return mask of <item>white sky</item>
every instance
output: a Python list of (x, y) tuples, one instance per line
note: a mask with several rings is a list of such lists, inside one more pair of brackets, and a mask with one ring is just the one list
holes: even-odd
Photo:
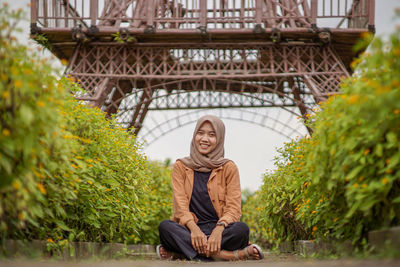
[[(247, 188), (255, 190), (262, 184), (262, 175), (266, 169), (273, 169), (273, 158), (277, 155), (276, 148), (282, 146), (287, 139), (272, 131), (266, 128), (248, 123), (232, 120), (224, 120), (226, 127), (225, 157), (232, 159), (238, 165), (241, 177), (241, 181), (242, 189)], [(150, 159), (163, 161), (169, 157), (173, 162), (178, 158), (183, 157), (189, 154), (189, 147), (194, 127), (194, 122), (165, 135), (144, 149), (144, 151)], [(400, 0), (376, 0), (376, 12), (375, 16), (376, 34), (381, 36), (392, 32), (395, 26), (393, 19), (394, 15), (394, 9), (400, 6)], [(28, 15), (30, 14), (27, 5), (31, 0), (0, 0), (0, 4), (7, 1), (12, 8), (16, 8), (20, 7), (26, 9)], [(29, 37), (29, 22), (27, 21), (19, 25), (24, 28), (24, 33), (18, 37), (22, 42), (26, 42)], [(149, 112), (145, 122), (152, 116), (159, 120), (163, 118), (167, 113)], [(278, 110), (272, 110), (266, 111), (261, 111), (272, 115), (277, 114)], [(281, 117), (286, 119), (288, 116), (281, 112)], [(225, 109), (223, 112), (228, 114), (233, 112)], [(304, 133), (304, 127), (300, 126), (301, 129)]]

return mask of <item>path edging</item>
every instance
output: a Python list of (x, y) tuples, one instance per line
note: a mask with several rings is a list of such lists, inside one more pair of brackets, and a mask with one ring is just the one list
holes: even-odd
[(3, 245), (3, 254), (8, 257), (24, 256), (29, 257), (46, 257), (55, 256), (65, 260), (77, 259), (102, 258), (110, 259), (125, 255), (129, 257), (145, 259), (153, 259), (157, 257), (154, 245), (127, 245), (120, 243), (107, 243), (85, 242), (70, 242), (70, 246), (64, 249), (58, 253), (54, 251), (51, 252), (47, 249), (49, 244), (47, 241), (39, 240), (33, 240), (29, 241), (6, 239)]

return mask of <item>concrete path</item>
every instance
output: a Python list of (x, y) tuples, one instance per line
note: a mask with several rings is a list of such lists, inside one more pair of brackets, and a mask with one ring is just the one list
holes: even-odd
[(169, 262), (156, 260), (150, 261), (131, 260), (111, 261), (97, 261), (75, 262), (36, 261), (29, 262), (27, 261), (12, 261), (0, 260), (0, 267), (159, 267), (163, 266), (170, 267), (176, 266), (183, 267), (192, 267), (202, 265), (213, 267), (216, 266), (222, 266), (226, 267), (230, 266), (235, 267), (259, 267), (263, 266), (270, 267), (320, 267), (318, 266), (327, 267), (400, 267), (400, 260), (318, 260), (309, 260), (272, 261), (267, 259), (260, 261), (225, 262), (200, 263), (181, 261), (177, 261)]

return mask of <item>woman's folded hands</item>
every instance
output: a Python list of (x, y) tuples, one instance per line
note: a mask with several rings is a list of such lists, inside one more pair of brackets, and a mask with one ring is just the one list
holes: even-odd
[(208, 239), (207, 244), (206, 256), (209, 257), (215, 255), (217, 255), (220, 251), (221, 249), (222, 235), (224, 228), (225, 227), (219, 227), (217, 226), (213, 231)]
[(200, 254), (206, 255), (207, 245), (207, 238), (206, 236), (197, 225), (194, 221), (192, 221), (187, 224), (187, 226), (191, 233), (191, 241), (193, 248)]
[(193, 248), (200, 254), (209, 257), (217, 254), (221, 251), (222, 234), (224, 230), (224, 227), (218, 227), (220, 226), (215, 227), (213, 231), (207, 240), (206, 236), (197, 225), (195, 222), (189, 222), (187, 225), (191, 233), (191, 241)]

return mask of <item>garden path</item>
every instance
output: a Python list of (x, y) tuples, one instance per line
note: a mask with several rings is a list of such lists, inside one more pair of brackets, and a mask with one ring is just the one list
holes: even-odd
[(224, 262), (202, 263), (198, 263), (183, 261), (177, 261), (169, 262), (156, 260), (152, 261), (130, 260), (112, 261), (114, 260), (102, 261), (74, 262), (37, 261), (0, 261), (0, 267), (158, 267), (162, 266), (171, 267), (175, 266), (184, 267), (192, 267), (196, 265), (220, 266), (247, 267), (258, 267), (262, 266), (271, 267), (315, 267), (319, 266), (328, 267), (373, 267), (377, 266), (382, 267), (396, 267), (400, 266), (400, 260), (332, 260), (299, 260), (293, 261), (292, 259), (288, 261), (273, 261), (270, 259), (265, 259), (261, 261)]

